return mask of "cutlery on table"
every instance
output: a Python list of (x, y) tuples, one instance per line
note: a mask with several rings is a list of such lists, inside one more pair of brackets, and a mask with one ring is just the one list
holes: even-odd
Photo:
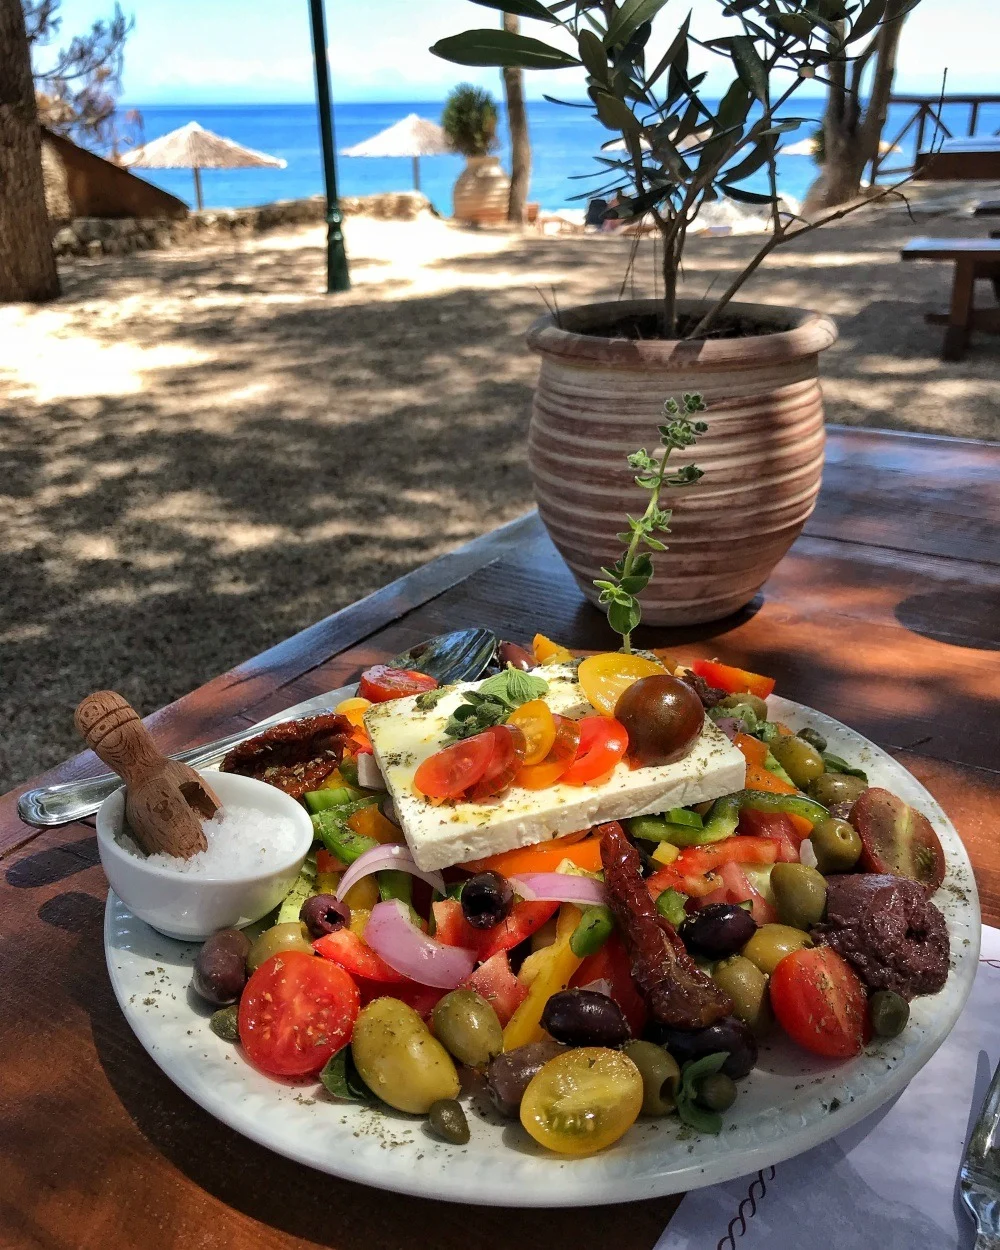
[(976, 1224), (977, 1232), (975, 1250), (1000, 1250), (1000, 1063), (992, 1078), (982, 1110), (973, 1130), (960, 1170), (960, 1188), (963, 1200)]
[[(388, 661), (390, 666), (416, 669), (435, 677), (441, 685), (479, 678), (495, 659), (499, 639), (486, 628), (472, 628), (436, 636)], [(18, 801), (18, 813), (21, 820), (34, 827), (47, 827), (67, 823), (95, 813), (103, 801), (121, 785), (121, 778), (113, 773), (106, 773), (94, 777), (32, 789), (21, 795)], [(216, 763), (231, 749), (268, 728), (287, 721), (331, 711), (344, 698), (353, 691), (353, 687), (345, 687), (307, 699), (244, 729), (208, 743), (172, 754), (169, 758), (196, 767)]]

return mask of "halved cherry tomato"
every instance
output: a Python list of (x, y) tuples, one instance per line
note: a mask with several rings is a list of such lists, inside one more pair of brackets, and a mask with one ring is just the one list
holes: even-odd
[(474, 802), (483, 802), (500, 794), (512, 784), (519, 770), (525, 747), (524, 736), (516, 726), (504, 724), (484, 731), (492, 739), (492, 755), (482, 776), (467, 791), (465, 797)]
[(460, 797), (473, 785), (482, 778), (493, 756), (495, 746), (493, 737), (489, 731), (459, 741), (431, 755), (420, 764), (414, 776), (414, 787), (420, 793), (431, 799), (451, 799)]
[(447, 992), (445, 989), (425, 986), (410, 982), (388, 986), (383, 983), (366, 981), (359, 978), (355, 978), (360, 994), (362, 1007), (380, 997), (391, 997), (405, 1003), (414, 1009), (421, 1018), (426, 1018), (440, 999)]
[(493, 1006), (501, 1025), (505, 1026), (527, 996), (528, 991), (511, 971), (508, 957), (505, 951), (500, 951), (483, 963), (462, 984), (462, 988), (472, 989)]
[(318, 1072), (335, 1052), (348, 1042), (361, 1004), (358, 988), (343, 967), (317, 959), (303, 951), (290, 951), (273, 955), (254, 971), (240, 999), (238, 1022), (240, 1040), (251, 1061), (263, 1071), (276, 1076), (300, 1076)]
[(600, 838), (588, 837), (580, 842), (579, 834), (575, 833), (552, 839), (546, 842), (508, 851), (460, 865), (467, 871), (476, 873), (491, 870), (499, 872), (505, 876), (554, 871), (565, 858), (588, 871), (601, 871)]
[(578, 671), (578, 681), (585, 695), (595, 709), (605, 716), (613, 717), (618, 700), (623, 692), (636, 681), (643, 677), (664, 674), (663, 666), (638, 655), (616, 652), (589, 656), (581, 662)]
[(353, 975), (366, 980), (387, 983), (403, 982), (408, 979), (387, 964), (363, 939), (346, 927), (323, 936), (313, 943), (313, 949), (319, 955), (343, 968)]
[(446, 899), (434, 902), (435, 937), (441, 944), (459, 946), (474, 950), (479, 961), (489, 960), (498, 952), (512, 949), (542, 927), (558, 909), (558, 902), (521, 900), (515, 903), (510, 914), (498, 925), (486, 930), (476, 930), (465, 920), (459, 900)]
[(698, 900), (698, 907), (707, 906), (713, 903), (750, 903), (752, 917), (759, 926), (777, 921), (777, 911), (751, 883), (740, 864), (730, 861), (720, 866), (718, 870), (721, 883), (718, 889)]
[(543, 634), (539, 633), (534, 636), (532, 648), (534, 658), (537, 664), (562, 662), (574, 659), (573, 653), (563, 646), (554, 642)]
[(795, 951), (781, 959), (771, 975), (770, 996), (776, 1017), (791, 1038), (812, 1053), (831, 1058), (845, 1058), (859, 1054), (872, 1034), (865, 989), (858, 976), (846, 961), (830, 947), (820, 946)]
[(775, 841), (777, 848), (777, 862), (799, 862), (799, 848), (804, 836), (796, 827), (788, 814), (744, 808), (741, 812), (738, 827), (739, 834), (766, 838)]
[(624, 756), (628, 747), (628, 736), (623, 726), (612, 717), (595, 716), (583, 718), (579, 723), (580, 742), (576, 757), (570, 767), (560, 778), (561, 784), (584, 785), (602, 779)]
[(715, 661), (697, 660), (692, 663), (691, 668), (694, 673), (702, 677), (712, 686), (730, 693), (751, 693), (765, 699), (772, 693), (775, 685), (774, 679)]
[(645, 883), (655, 899), (666, 888), (673, 887), (693, 897), (701, 897), (719, 888), (720, 882), (714, 871), (727, 862), (750, 864), (773, 864), (777, 857), (777, 845), (772, 839), (737, 835), (706, 846), (684, 848), (676, 859), (649, 877)]
[(908, 877), (918, 882), (932, 893), (941, 885), (945, 874), (945, 856), (938, 836), (927, 818), (890, 792), (873, 786), (862, 793), (851, 810), (850, 819), (861, 839), (863, 848), (859, 866), (867, 871)]
[(526, 789), (537, 790), (547, 788), (557, 782), (565, 774), (576, 758), (580, 740), (580, 723), (558, 715), (554, 717), (556, 725), (556, 736), (552, 747), (543, 761), (535, 765), (522, 765), (516, 777), (516, 784)]
[(541, 763), (549, 753), (555, 741), (556, 735), (556, 721), (547, 704), (540, 698), (523, 704), (508, 717), (507, 724), (516, 726), (525, 738), (524, 766), (531, 766)]
[(375, 703), (422, 693), (437, 688), (438, 682), (429, 675), (415, 670), (397, 669), (384, 665), (376, 665), (362, 672), (359, 684), (358, 696)]

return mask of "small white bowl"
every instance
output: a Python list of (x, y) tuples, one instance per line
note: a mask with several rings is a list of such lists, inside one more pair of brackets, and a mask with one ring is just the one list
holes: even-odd
[(96, 816), (98, 848), (102, 865), (112, 889), (136, 916), (166, 936), (184, 941), (202, 940), (223, 927), (243, 927), (261, 918), (281, 901), (297, 877), (315, 836), (308, 813), (298, 802), (276, 788), (252, 778), (212, 770), (202, 774), (223, 803), (255, 808), (263, 813), (293, 820), (296, 832), (296, 849), (286, 862), (250, 874), (221, 878), (192, 873), (179, 873), (151, 864), (125, 849), (118, 841), (124, 823), (125, 791), (122, 787), (103, 802)]

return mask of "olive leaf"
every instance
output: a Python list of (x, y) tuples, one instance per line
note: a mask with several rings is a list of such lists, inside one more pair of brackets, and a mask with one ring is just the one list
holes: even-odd
[(581, 63), (578, 58), (539, 40), (500, 29), (475, 29), (440, 40), (430, 47), (431, 53), (454, 63), (473, 66), (518, 67), (528, 69), (556, 69), (576, 66)]
[(330, 1058), (319, 1074), (319, 1079), (326, 1090), (335, 1097), (350, 1101), (371, 1102), (379, 1102), (378, 1098), (364, 1082), (357, 1071), (350, 1045), (346, 1045)]

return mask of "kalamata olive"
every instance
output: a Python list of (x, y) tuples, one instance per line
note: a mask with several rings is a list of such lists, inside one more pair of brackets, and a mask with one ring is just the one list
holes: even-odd
[(492, 1060), (487, 1069), (487, 1087), (490, 1098), (497, 1110), (506, 1118), (517, 1119), (523, 1094), (532, 1079), (548, 1061), (565, 1051), (565, 1047), (554, 1041), (541, 1041), (522, 1046), (501, 1054)]
[(615, 706), (615, 717), (628, 732), (630, 758), (639, 766), (656, 766), (668, 764), (686, 755), (702, 732), (705, 717), (701, 700), (691, 687), (676, 677), (665, 674), (640, 678), (625, 690)]
[(247, 979), (246, 959), (250, 949), (249, 939), (242, 931), (228, 927), (211, 936), (202, 946), (194, 962), (192, 981), (193, 988), (206, 1001), (216, 1006), (225, 1006), (237, 1000), (245, 987)]
[(307, 898), (300, 909), (300, 920), (306, 927), (311, 938), (316, 939), (343, 927), (350, 922), (350, 910), (346, 903), (340, 901), (332, 894), (319, 894)]
[(653, 1025), (649, 1031), (655, 1040), (667, 1048), (681, 1066), (685, 1063), (717, 1052), (727, 1052), (729, 1057), (720, 1070), (735, 1081), (745, 1077), (755, 1066), (758, 1055), (757, 1041), (751, 1029), (740, 1019), (731, 1015), (706, 1028), (692, 1031), (670, 1029), (660, 1025)]
[(630, 1037), (629, 1027), (618, 1004), (609, 996), (599, 992), (585, 989), (568, 989), (554, 994), (546, 1001), (541, 1020), (543, 1028), (556, 1040), (570, 1045), (583, 1046), (617, 1047), (625, 1043)]
[(505, 641), (500, 641), (497, 652), (497, 658), (502, 668), (506, 668), (508, 664), (522, 671), (527, 671), (536, 667), (534, 659), (530, 652), (516, 643)]
[(461, 904), (463, 915), (470, 925), (478, 930), (494, 928), (507, 918), (513, 908), (514, 894), (509, 881), (500, 873), (493, 871), (477, 873), (465, 883), (461, 895)]
[(718, 959), (736, 953), (753, 935), (758, 926), (749, 912), (736, 904), (724, 903), (715, 903), (707, 905), (688, 917), (681, 925), (679, 933), (686, 945), (692, 952)]

